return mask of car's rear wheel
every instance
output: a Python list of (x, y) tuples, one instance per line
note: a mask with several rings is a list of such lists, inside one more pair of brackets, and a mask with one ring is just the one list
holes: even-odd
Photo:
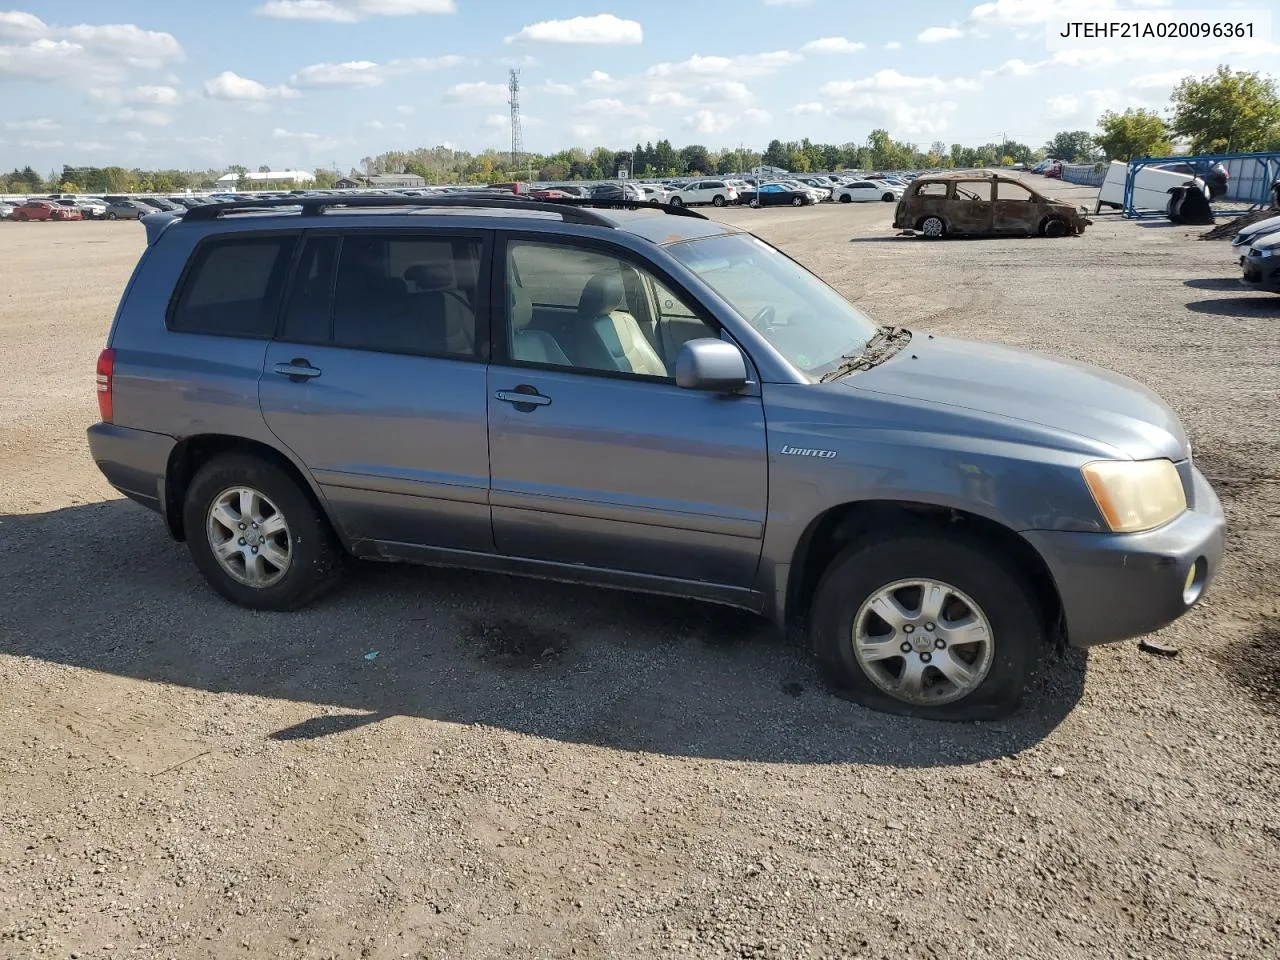
[(25, 222), (29, 221), (29, 216), (25, 213), (19, 213), (15, 216), (15, 220), (21, 222)]
[(919, 227), (921, 234), (930, 239), (938, 239), (945, 236), (946, 230), (945, 223), (940, 217), (934, 216), (929, 216), (922, 220)]
[(722, 195), (715, 195), (713, 199), (713, 205), (717, 207), (721, 207), (725, 206), (726, 202), (726, 198)]
[(192, 559), (213, 588), (226, 599), (245, 607), (262, 610), (292, 610), (307, 604), (333, 585), (342, 571), (345, 556), (324, 514), (296, 480), (275, 464), (249, 454), (226, 454), (205, 464), (191, 481), (184, 504), (184, 527)]
[(877, 710), (941, 720), (977, 720), (1001, 717), (1018, 708), (1028, 673), (1047, 646), (1042, 614), (1033, 589), (1017, 565), (982, 545), (933, 533), (923, 532), (851, 546), (832, 563), (820, 582), (812, 608), (813, 643), (826, 680), (840, 694)]
[(895, 195), (891, 192), (887, 192), (882, 195), (882, 202), (892, 202), (896, 199)]
[(798, 207), (804, 205), (804, 198), (800, 196), (797, 196), (792, 199), (792, 205)]
[(1066, 235), (1069, 229), (1068, 224), (1063, 220), (1059, 218), (1050, 218), (1042, 225), (1042, 234), (1047, 237), (1061, 237)]
[(672, 196), (669, 201), (670, 205), (677, 207), (680, 207), (684, 205), (684, 201), (678, 196)]
[(852, 203), (852, 197), (848, 194), (842, 194), (839, 198), (839, 202), (846, 203)]

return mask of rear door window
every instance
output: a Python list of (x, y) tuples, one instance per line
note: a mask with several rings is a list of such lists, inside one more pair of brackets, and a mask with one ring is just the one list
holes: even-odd
[(947, 184), (940, 182), (932, 182), (923, 184), (917, 187), (916, 196), (941, 197), (945, 197), (947, 193)]
[(957, 200), (972, 202), (990, 201), (992, 197), (991, 182), (984, 180), (982, 181), (963, 181), (956, 184), (955, 196)]
[(170, 310), (168, 328), (179, 332), (267, 339), (273, 335), (285, 281), (297, 237), (288, 235), (226, 237), (207, 241), (199, 245)]

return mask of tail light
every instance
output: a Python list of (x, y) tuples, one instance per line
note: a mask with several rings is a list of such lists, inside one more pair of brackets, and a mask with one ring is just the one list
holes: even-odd
[(96, 384), (99, 409), (102, 422), (109, 423), (113, 421), (113, 381), (115, 350), (111, 348), (105, 348), (99, 355), (96, 366)]

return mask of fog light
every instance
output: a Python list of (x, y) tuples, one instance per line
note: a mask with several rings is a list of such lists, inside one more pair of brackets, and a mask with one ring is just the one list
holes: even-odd
[(1194, 562), (1189, 570), (1184, 583), (1183, 600), (1185, 605), (1190, 606), (1196, 602), (1202, 594), (1206, 578), (1207, 566), (1206, 560), (1202, 556)]

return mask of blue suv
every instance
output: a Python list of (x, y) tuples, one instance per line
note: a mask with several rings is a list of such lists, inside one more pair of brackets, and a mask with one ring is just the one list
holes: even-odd
[(625, 201), (550, 202), (462, 195), (427, 199), (340, 196), (217, 204), (144, 218), (149, 242), (125, 291), (96, 373), (102, 420), (88, 431), (93, 458), (116, 489), (159, 513), (216, 591), (235, 603), (265, 611), (298, 608), (333, 585), (350, 557), (458, 566), (683, 596), (745, 608), (806, 630), (827, 678), (840, 693), (877, 708), (948, 720), (1000, 716), (1017, 706), (1028, 671), (1053, 643), (1098, 644), (1148, 632), (1175, 620), (1201, 597), (1223, 553), (1223, 514), (1171, 409), (1138, 383), (1108, 372), (1000, 347), (877, 325), (806, 269), (752, 234), (683, 210)]

